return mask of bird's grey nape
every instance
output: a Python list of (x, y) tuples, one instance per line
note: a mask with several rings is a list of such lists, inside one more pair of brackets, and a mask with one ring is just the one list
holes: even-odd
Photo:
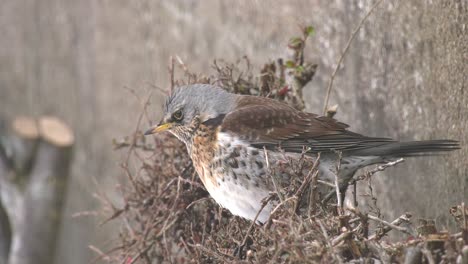
[(196, 84), (192, 85), (189, 85), (177, 87), (170, 96), (166, 99), (165, 110), (166, 112), (170, 112), (172, 108), (179, 107), (183, 107), (188, 113), (199, 114), (202, 119), (202, 122), (212, 118), (214, 118), (222, 114), (227, 114), (235, 108), (236, 100), (237, 95), (229, 93), (226, 91), (216, 86), (207, 84)]

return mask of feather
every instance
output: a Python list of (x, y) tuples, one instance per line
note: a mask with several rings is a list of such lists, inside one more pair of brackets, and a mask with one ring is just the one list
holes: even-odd
[(449, 140), (441, 140), (414, 142), (399, 142), (389, 138), (373, 137), (364, 136), (347, 130), (349, 126), (332, 118), (299, 111), (283, 103), (267, 98), (242, 95), (238, 96), (236, 108), (224, 117), (220, 131), (230, 133), (258, 148), (275, 149), (279, 147), (288, 152), (302, 152), (305, 146), (309, 147), (312, 153), (342, 151), (345, 156), (351, 155), (372, 156), (378, 155), (413, 156), (422, 153), (454, 150), (458, 148), (458, 142)]

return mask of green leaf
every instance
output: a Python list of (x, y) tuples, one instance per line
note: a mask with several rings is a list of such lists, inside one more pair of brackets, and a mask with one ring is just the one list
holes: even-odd
[(293, 68), (297, 65), (294, 64), (296, 63), (290, 60), (287, 60), (285, 64), (286, 68)]
[(295, 37), (291, 38), (288, 44), (289, 48), (294, 49), (298, 49), (302, 47), (303, 42), (302, 38), (298, 37)]
[(305, 29), (305, 34), (308, 36), (313, 36), (315, 32), (315, 30), (313, 26), (307, 26)]

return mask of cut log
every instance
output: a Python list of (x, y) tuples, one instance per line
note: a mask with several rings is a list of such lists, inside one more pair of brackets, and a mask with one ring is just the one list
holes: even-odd
[(7, 263), (11, 246), (13, 233), (20, 228), (18, 219), (22, 219), (24, 211), (23, 208), (24, 194), (21, 192), (28, 179), (27, 175), (33, 161), (37, 144), (39, 137), (37, 123), (33, 118), (25, 117), (18, 117), (11, 124), (3, 126), (0, 132), (1, 141), (0, 144), (0, 236), (0, 263)]
[[(8, 136), (8, 140), (12, 155), (8, 157), (13, 165), (8, 169), (4, 165), (0, 177), (0, 189), (3, 204), (12, 224), (12, 240), (8, 263), (12, 264), (47, 263), (53, 263), (54, 251), (56, 247), (56, 241), (59, 232), (71, 157), (72, 147), (74, 143), (74, 136), (71, 130), (59, 119), (52, 117), (42, 117), (38, 121), (28, 118), (17, 118), (12, 125), (12, 133)], [(0, 214), (0, 225), (2, 220)]]
[(39, 138), (39, 134), (36, 120), (29, 117), (17, 117), (6, 129), (2, 130), (2, 137), (0, 158), (2, 161), (0, 165), (0, 200), (10, 221), (13, 233), (18, 223), (17, 219), (23, 218), (23, 211), (22, 207), (24, 198), (22, 191), (27, 183), (29, 171), (35, 155), (37, 145)]
[(48, 116), (42, 117), (39, 121), (39, 132), (42, 138), (50, 144), (59, 148), (64, 148), (71, 147), (74, 142), (74, 136), (71, 130), (65, 124), (55, 117)]
[(11, 240), (11, 228), (8, 216), (1, 203), (0, 204), (0, 264), (7, 263), (8, 258), (10, 250)]
[(31, 163), (33, 159), (39, 136), (38, 130), (37, 121), (32, 118), (28, 117), (17, 117), (13, 122), (12, 127), (13, 133), (11, 133), (11, 141), (13, 153), (12, 161), (13, 161), (15, 171), (17, 176), (22, 180), (22, 176), (26, 175), (31, 167)]

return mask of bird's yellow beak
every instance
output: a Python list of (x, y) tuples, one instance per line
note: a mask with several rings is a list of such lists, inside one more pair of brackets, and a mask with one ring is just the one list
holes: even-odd
[(159, 124), (152, 127), (145, 132), (144, 135), (148, 135), (165, 131), (169, 130), (173, 125), (173, 123), (168, 122), (170, 123)]

